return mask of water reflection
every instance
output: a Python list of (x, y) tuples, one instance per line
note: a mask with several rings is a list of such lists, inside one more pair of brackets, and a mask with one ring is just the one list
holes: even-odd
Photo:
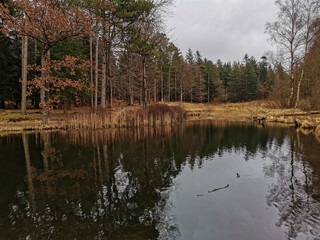
[[(254, 168), (255, 174), (260, 172), (267, 190), (253, 189), (264, 193), (264, 201), (258, 205), (276, 209), (273, 219), (275, 227), (284, 234), (285, 238), (302, 239), (320, 237), (320, 182), (319, 144), (310, 136), (305, 135), (292, 129), (275, 126), (258, 127), (250, 123), (214, 122), (195, 122), (183, 126), (158, 128), (124, 129), (93, 131), (65, 131), (16, 135), (0, 138), (0, 185), (1, 189), (0, 204), (0, 239), (186, 239), (184, 234), (186, 227), (182, 224), (179, 209), (181, 203), (174, 200), (175, 196), (183, 194), (178, 192), (179, 184), (176, 180), (190, 169), (190, 175), (200, 173), (205, 180), (208, 176), (203, 173), (216, 156), (227, 164), (232, 156), (242, 157), (244, 161), (241, 166), (250, 166), (250, 162), (262, 163), (261, 168)], [(242, 178), (244, 191), (247, 186), (252, 187), (244, 174)], [(232, 185), (226, 194), (232, 199), (235, 195)], [(180, 183), (182, 188), (192, 188), (192, 182), (188, 186), (185, 182)], [(240, 170), (239, 160), (231, 163)], [(186, 204), (191, 198), (191, 194), (184, 196)], [(217, 219), (223, 216), (203, 216)], [(264, 239), (256, 234), (252, 239)], [(193, 194), (192, 201), (199, 201)], [(202, 208), (211, 207), (203, 203)], [(246, 239), (238, 235), (236, 239)]]
[(278, 226), (286, 225), (288, 238), (300, 238), (305, 239), (309, 236), (319, 236), (320, 217), (319, 188), (320, 184), (319, 179), (319, 157), (318, 153), (319, 145), (314, 141), (299, 132), (288, 136), (285, 143), (281, 145), (273, 145), (269, 151), (269, 157), (274, 160), (265, 165), (265, 170), (266, 176), (277, 179), (276, 183), (271, 185), (266, 196), (268, 205), (274, 205), (279, 211), (279, 221), (275, 224)]

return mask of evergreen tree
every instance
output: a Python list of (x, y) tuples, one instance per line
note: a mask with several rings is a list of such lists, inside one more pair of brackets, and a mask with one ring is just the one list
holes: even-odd
[(21, 74), (20, 48), (20, 40), (17, 38), (10, 38), (0, 33), (0, 108), (5, 108), (5, 102), (8, 101), (15, 103), (15, 107), (18, 107), (18, 102), (20, 102), (21, 96), (21, 85), (19, 81)]

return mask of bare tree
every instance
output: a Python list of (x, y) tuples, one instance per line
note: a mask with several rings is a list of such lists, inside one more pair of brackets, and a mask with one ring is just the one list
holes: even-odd
[(317, 32), (317, 29), (314, 28), (319, 28), (319, 25), (315, 24), (316, 20), (319, 19), (319, 11), (320, 5), (319, 0), (305, 0), (303, 4), (303, 8), (302, 8), (304, 19), (304, 26), (303, 30), (304, 34), (304, 49), (302, 54), (303, 56), (300, 76), (297, 87), (297, 93), (296, 97), (295, 108), (297, 108), (300, 99), (300, 95), (301, 83), (303, 80), (305, 73), (306, 63), (308, 59), (308, 54), (313, 43)]
[(278, 45), (278, 50), (283, 56), (287, 61), (290, 74), (290, 94), (288, 100), (288, 106), (291, 107), (293, 103), (294, 87), (295, 78), (294, 75), (294, 71), (297, 63), (299, 59), (299, 55), (304, 38), (304, 16), (302, 11), (303, 5), (303, 0), (276, 0), (275, 4), (279, 7), (278, 20), (273, 23), (266, 23), (266, 31), (270, 36), (270, 40)]

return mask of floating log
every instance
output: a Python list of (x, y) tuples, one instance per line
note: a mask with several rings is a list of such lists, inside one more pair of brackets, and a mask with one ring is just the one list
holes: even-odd
[(220, 190), (225, 189), (229, 187), (229, 184), (228, 184), (224, 187), (216, 188), (210, 191), (208, 191), (208, 193), (212, 193), (217, 191)]

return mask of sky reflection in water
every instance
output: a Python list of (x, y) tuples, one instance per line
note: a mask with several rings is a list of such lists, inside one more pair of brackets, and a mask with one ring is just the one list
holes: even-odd
[(320, 239), (320, 146), (313, 136), (300, 133), (293, 129), (276, 126), (259, 127), (249, 123), (215, 122), (195, 122), (172, 128), (142, 129), (40, 133), (15, 135), (0, 138), (0, 239), (237, 239)]

